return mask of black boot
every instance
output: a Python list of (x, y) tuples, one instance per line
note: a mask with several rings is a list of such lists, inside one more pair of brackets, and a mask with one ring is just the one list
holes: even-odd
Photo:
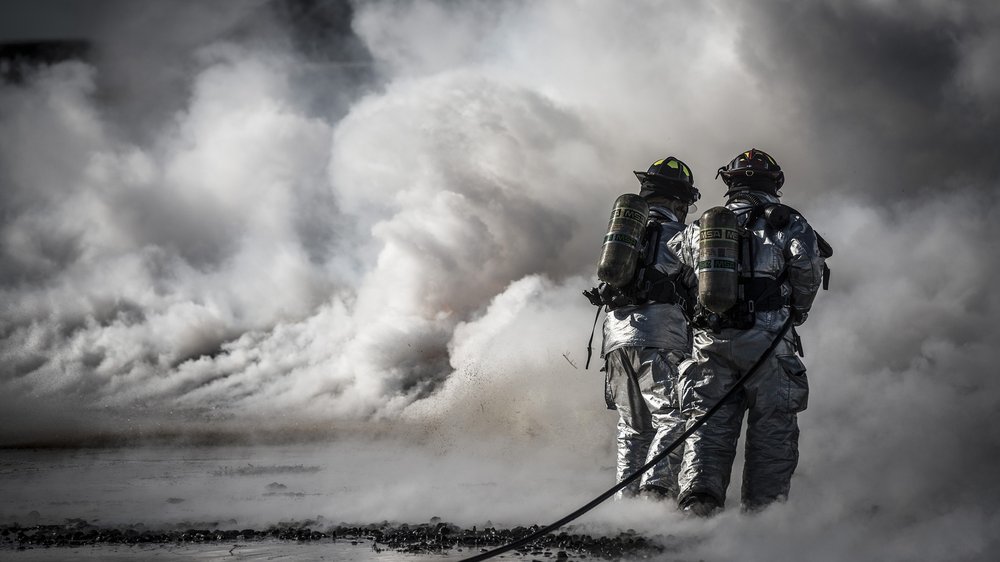
[(696, 492), (689, 495), (680, 502), (680, 507), (683, 513), (693, 516), (702, 517), (710, 517), (714, 515), (722, 509), (721, 503), (709, 494)]
[(677, 496), (677, 492), (661, 486), (655, 485), (645, 485), (640, 488), (639, 496), (645, 499), (655, 501), (671, 501), (675, 500)]

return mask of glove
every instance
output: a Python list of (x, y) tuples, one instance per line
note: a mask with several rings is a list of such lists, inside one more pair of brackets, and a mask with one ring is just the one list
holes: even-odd
[(792, 321), (794, 326), (801, 326), (806, 320), (808, 315), (808, 311), (800, 309), (792, 308), (791, 313)]
[(628, 296), (620, 289), (606, 283), (602, 283), (598, 289), (603, 303), (607, 305), (611, 310), (632, 304)]
[(594, 287), (588, 291), (584, 291), (583, 295), (587, 297), (591, 304), (595, 306), (603, 306), (604, 302), (599, 292), (599, 287)]
[(617, 308), (631, 304), (627, 296), (620, 290), (606, 283), (601, 283), (599, 286), (583, 293), (594, 306), (602, 306), (606, 305), (611, 309)]

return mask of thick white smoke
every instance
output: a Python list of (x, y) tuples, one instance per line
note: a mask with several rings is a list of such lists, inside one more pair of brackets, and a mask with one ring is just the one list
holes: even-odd
[[(378, 419), (388, 431), (413, 431), (444, 451), (472, 436), (577, 454), (580, 463), (610, 466), (613, 415), (603, 410), (600, 373), (581, 369), (593, 310), (578, 293), (590, 285), (609, 206), (616, 195), (637, 188), (630, 172), (671, 153), (693, 165), (704, 209), (723, 201), (714, 168), (753, 145), (773, 153), (787, 172), (786, 197), (835, 245), (832, 291), (821, 294), (803, 333), (813, 393), (802, 419), (802, 459), (790, 502), (752, 518), (730, 513), (708, 523), (675, 523), (708, 539), (690, 543), (690, 555), (710, 559), (988, 559), (998, 551), (1000, 488), (994, 481), (1000, 437), (990, 420), (1000, 405), (994, 367), (998, 299), (989, 282), (999, 265), (990, 243), (995, 177), (971, 168), (921, 181), (902, 168), (898, 184), (890, 184), (878, 141), (908, 139), (920, 124), (891, 117), (919, 114), (909, 101), (868, 83), (824, 112), (837, 73), (812, 82), (811, 52), (837, 54), (838, 42), (824, 33), (792, 56), (773, 34), (755, 41), (756, 16), (727, 1), (684, 5), (584, 2), (413, 2), (359, 3), (352, 26), (371, 54), (371, 89), (345, 106), (315, 107), (328, 81), (302, 79), (319, 70), (290, 47), (228, 36), (199, 49), (167, 117), (130, 125), (102, 91), (110, 68), (71, 61), (41, 70), (25, 81), (0, 85), (0, 260), (0, 377), (3, 443), (101, 432), (182, 434), (210, 427), (236, 431), (347, 429)], [(996, 82), (986, 69), (997, 34), (988, 24), (963, 34), (971, 16), (923, 3), (912, 24), (880, 3), (857, 2), (830, 9), (837, 18), (876, 14), (886, 28), (924, 29), (928, 22), (946, 22), (961, 38), (937, 89), (947, 95), (927, 130), (935, 133), (951, 112), (964, 124), (959, 151), (943, 136), (925, 137), (914, 151), (943, 158), (976, 146), (976, 124), (965, 108), (995, 120)], [(898, 110), (843, 118), (861, 105)], [(891, 74), (893, 50), (885, 48), (882, 69)]]

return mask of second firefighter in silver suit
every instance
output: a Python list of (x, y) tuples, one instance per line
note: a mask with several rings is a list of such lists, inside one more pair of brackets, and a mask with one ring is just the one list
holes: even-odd
[[(803, 217), (792, 209), (777, 205), (783, 175), (774, 160), (762, 151), (751, 149), (720, 170), (729, 188), (727, 206), (747, 230), (747, 245), (741, 253), (742, 314), (724, 318), (695, 315), (692, 358), (680, 366), (679, 393), (684, 414), (691, 423), (716, 404), (763, 354), (791, 314), (797, 326), (804, 321), (823, 278), (824, 262), (818, 237)], [(743, 509), (755, 510), (787, 496), (792, 475), (798, 462), (798, 413), (807, 408), (808, 386), (805, 367), (796, 355), (793, 337), (787, 334), (759, 371), (687, 440), (680, 478), (680, 507), (697, 515), (709, 515), (723, 507), (744, 415), (748, 416), (742, 495)], [(698, 263), (699, 223), (694, 223), (669, 243), (686, 267), (686, 284), (694, 284)], [(773, 215), (763, 213), (768, 208), (778, 209)]]

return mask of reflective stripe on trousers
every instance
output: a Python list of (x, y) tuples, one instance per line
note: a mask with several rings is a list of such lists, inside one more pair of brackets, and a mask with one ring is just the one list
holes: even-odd
[[(680, 412), (677, 390), (677, 364), (683, 357), (680, 353), (652, 347), (621, 347), (606, 355), (606, 392), (609, 406), (617, 410), (619, 414), (617, 442), (618, 453), (617, 480), (621, 480), (645, 464), (651, 458), (671, 444), (685, 430), (685, 422)], [(617, 498), (634, 495), (644, 488), (656, 486), (675, 496), (678, 490), (677, 479), (683, 451), (679, 447), (666, 458), (644, 474), (642, 478), (618, 493)]]

